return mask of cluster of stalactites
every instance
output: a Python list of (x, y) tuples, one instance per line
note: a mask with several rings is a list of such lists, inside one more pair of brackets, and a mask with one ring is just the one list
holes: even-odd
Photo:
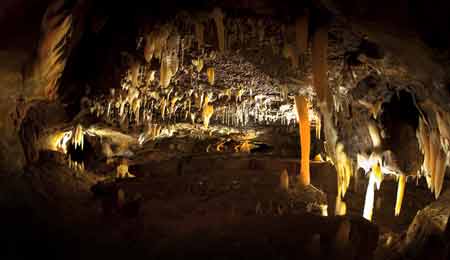
[(448, 112), (444, 111), (434, 104), (427, 107), (429, 119), (428, 121), (424, 118), (419, 118), (419, 126), (417, 130), (417, 137), (421, 151), (424, 156), (423, 164), (419, 173), (425, 177), (428, 187), (434, 194), (436, 199), (438, 198), (442, 190), (446, 167), (449, 165), (450, 154), (449, 152), (450, 128), (448, 124), (450, 117)]
[(381, 142), (381, 136), (378, 128), (375, 123), (371, 122), (367, 124), (369, 135), (372, 141), (372, 151), (369, 156), (365, 153), (361, 153), (357, 154), (357, 166), (365, 171), (366, 174), (369, 175), (369, 181), (366, 192), (364, 208), (362, 216), (370, 221), (372, 220), (375, 195), (375, 189), (380, 189), (385, 174), (386, 175), (391, 175), (396, 176), (398, 183), (395, 207), (394, 210), (395, 216), (398, 216), (400, 213), (404, 195), (406, 183), (406, 175), (396, 167), (392, 167), (391, 162), (392, 161), (391, 156), (392, 156), (390, 151), (382, 151)]
[(173, 77), (177, 72), (180, 64), (179, 57), (180, 56), (181, 40), (180, 35), (169, 25), (164, 25), (160, 27), (155, 29), (146, 35), (145, 39), (144, 54), (145, 62), (150, 63), (154, 57), (160, 61), (160, 79), (159, 83), (162, 88), (167, 88), (169, 85)]
[(64, 9), (64, 1), (58, 0), (49, 6), (44, 15), (41, 26), (42, 34), (38, 47), (36, 60), (32, 69), (32, 79), (36, 81), (45, 88), (38, 87), (33, 94), (39, 96), (52, 100), (56, 99), (58, 85), (67, 61), (68, 54), (66, 53), (69, 48), (69, 42), (72, 31), (72, 15), (69, 11)]
[(79, 124), (75, 127), (72, 140), (72, 144), (74, 145), (75, 149), (78, 147), (82, 150), (84, 149), (84, 134), (83, 127)]
[[(245, 127), (250, 124), (277, 125), (282, 124), (289, 125), (295, 118), (295, 108), (288, 101), (277, 110), (273, 110), (272, 103), (278, 103), (283, 100), (281, 96), (271, 96), (261, 95), (251, 96), (251, 91), (241, 85), (236, 88), (232, 87), (224, 89), (219, 92), (210, 92), (202, 88), (193, 88), (187, 91), (175, 91), (176, 88), (158, 89), (151, 91), (142, 91), (146, 88), (134, 88), (130, 80), (125, 80), (122, 89), (111, 89), (110, 95), (105, 99), (95, 100), (90, 108), (91, 113), (112, 123), (116, 122), (120, 125), (143, 125), (174, 122), (190, 122), (195, 125), (200, 120), (206, 128), (210, 125), (211, 120), (223, 125), (237, 127)], [(320, 116), (309, 106), (308, 113), (309, 119), (316, 128), (316, 135), (320, 136)], [(202, 63), (197, 59), (195, 64)]]

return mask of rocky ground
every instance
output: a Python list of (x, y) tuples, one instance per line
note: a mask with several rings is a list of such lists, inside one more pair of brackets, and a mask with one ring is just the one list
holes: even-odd
[[(335, 174), (332, 166), (325, 163), (312, 163), (312, 186), (304, 190), (297, 186), (294, 175), (299, 170), (295, 160), (261, 157), (240, 157), (224, 159), (198, 158), (141, 163), (130, 166), (130, 171), (136, 178), (117, 180), (105, 177), (108, 167), (101, 168), (105, 172), (74, 172), (52, 154), (41, 156), (39, 167), (30, 166), (23, 176), (3, 180), (2, 187), (9, 187), (11, 197), (1, 201), (21, 201), (2, 210), (3, 242), (5, 259), (21, 259), (31, 254), (54, 258), (74, 259), (115, 258), (131, 257), (136, 258), (149, 257), (155, 259), (251, 259), (255, 258), (276, 259), (288, 259), (295, 257), (305, 259), (335, 259), (340, 256), (349, 259), (370, 259), (378, 243), (384, 243), (389, 235), (392, 241), (400, 241), (417, 211), (431, 201), (431, 196), (425, 188), (418, 187), (414, 190), (408, 186), (416, 184), (409, 181), (401, 216), (394, 217), (393, 212), (396, 188), (395, 181), (385, 181), (379, 194), (373, 224), (361, 218), (366, 181), (359, 181), (358, 192), (350, 190), (346, 199), (349, 213), (347, 217), (324, 217), (323, 205), (329, 204), (329, 212), (332, 216), (336, 185), (330, 175)], [(290, 186), (288, 190), (280, 189), (280, 172), (286, 168), (290, 175)]]

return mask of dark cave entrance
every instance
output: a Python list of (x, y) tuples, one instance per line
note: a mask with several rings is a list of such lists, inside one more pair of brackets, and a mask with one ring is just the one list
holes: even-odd
[(405, 123), (415, 128), (417, 128), (419, 120), (419, 112), (416, 106), (415, 101), (415, 97), (409, 92), (405, 90), (402, 90), (392, 96), (390, 102), (383, 104), (383, 112), (381, 116), (381, 120), (384, 126), (390, 126), (397, 123)]
[(402, 90), (392, 96), (390, 102), (383, 104), (383, 111), (380, 118), (384, 129), (384, 148), (390, 150), (397, 155), (396, 161), (400, 169), (407, 174), (415, 174), (420, 167), (422, 158), (421, 155), (416, 137), (416, 131), (418, 127), (420, 114), (415, 103), (415, 97), (410, 93), (404, 90)]

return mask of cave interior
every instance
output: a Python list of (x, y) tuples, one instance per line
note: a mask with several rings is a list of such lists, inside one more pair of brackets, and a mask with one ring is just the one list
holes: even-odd
[(156, 1), (54, 0), (5, 0), (0, 3), (0, 113), (0, 191), (1, 259), (28, 259), (36, 256), (49, 259), (381, 259), (450, 259), (450, 176), (447, 169), (450, 161), (450, 2), (443, 0), (431, 1), (307, 0), (176, 0)]

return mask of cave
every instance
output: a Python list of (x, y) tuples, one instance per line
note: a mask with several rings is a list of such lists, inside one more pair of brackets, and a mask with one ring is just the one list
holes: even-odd
[(384, 259), (448, 259), (450, 255), (450, 180), (447, 168), (450, 164), (450, 22), (448, 1), (288, 0), (181, 0), (120, 2), (97, 0), (9, 0), (0, 2), (0, 83), (1, 89), (0, 116), (0, 259), (27, 259), (34, 257), (53, 259)]

